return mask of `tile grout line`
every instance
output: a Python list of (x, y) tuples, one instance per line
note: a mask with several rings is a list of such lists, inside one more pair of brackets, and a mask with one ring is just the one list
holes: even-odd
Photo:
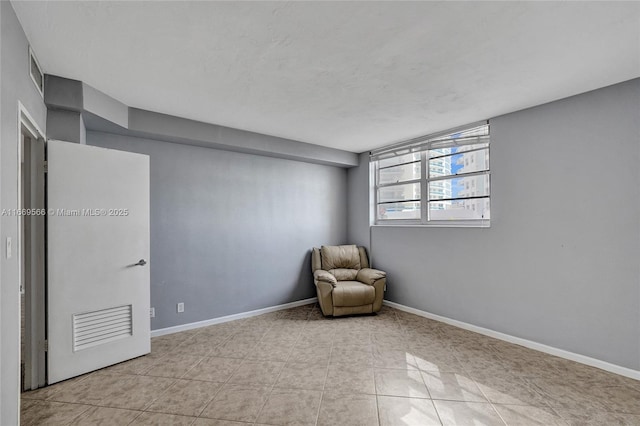
[[(202, 362), (208, 355), (202, 355), (200, 359), (180, 377), (175, 379), (173, 383), (167, 387), (164, 391), (150, 402), (145, 408), (142, 412), (148, 412), (157, 413), (154, 411), (149, 411), (149, 408), (158, 400), (164, 395), (168, 393), (171, 388), (180, 380), (189, 380), (184, 378), (187, 374)], [(180, 346), (184, 343), (190, 340), (193, 340), (200, 335), (205, 333), (200, 333), (204, 330), (199, 330), (192, 335), (175, 345), (174, 350)], [(217, 395), (221, 388), (221, 386), (214, 394), (212, 398), (207, 402), (198, 415), (194, 416), (196, 420), (204, 410), (210, 401)], [(213, 346), (216, 347), (222, 344), (228, 338), (224, 338), (223, 341)], [(163, 412), (166, 414), (171, 414), (175, 415), (175, 413), (169, 413)], [(207, 353), (209, 354), (213, 349), (213, 348)], [(145, 372), (150, 370), (152, 367), (145, 371)], [(206, 381), (210, 383), (214, 383), (215, 382)], [(152, 375), (147, 377), (153, 377)], [(166, 354), (167, 356), (170, 354)]]
[(331, 363), (331, 359), (333, 355), (334, 344), (335, 344), (334, 340), (332, 337), (331, 344), (331, 348), (329, 354), (329, 360), (328, 360), (325, 373), (325, 377), (321, 393), (321, 397), (316, 416), (315, 425), (317, 426), (317, 425), (319, 421), (319, 417), (324, 400), (326, 387), (326, 383), (328, 379), (329, 368), (330, 368)]
[[(242, 359), (242, 361), (238, 367), (238, 369), (233, 372), (233, 373), (229, 375), (229, 377), (223, 386), (223, 387), (227, 385), (233, 376), (242, 366), (244, 362), (248, 359), (246, 353), (245, 355)], [(258, 346), (257, 345), (262, 339), (267, 332), (273, 328), (273, 325), (269, 326), (266, 331), (262, 333), (262, 335), (259, 340), (258, 340), (254, 346)], [(264, 406), (260, 409), (256, 415), (256, 417), (253, 422), (247, 424), (251, 424), (255, 425), (255, 424), (260, 413), (260, 412)], [(268, 396), (267, 399), (268, 401)], [(266, 405), (266, 400), (265, 403)]]
[[(269, 400), (272, 394), (276, 384), (279, 379), (286, 364), (291, 357), (292, 351), (290, 351), (288, 357), (287, 355), (287, 360), (285, 360), (281, 370), (279, 371), (278, 375), (272, 385), (270, 391), (269, 389), (269, 394), (266, 399), (256, 416), (254, 423), (253, 421), (254, 426), (257, 422), (261, 414)], [(296, 339), (294, 343), (294, 345), (300, 340), (301, 340), (302, 333), (299, 333), (299, 335)], [(273, 328), (273, 326), (269, 328)]]
[[(229, 376), (226, 381), (222, 384), (214, 394), (210, 400), (206, 403), (200, 412), (197, 416), (195, 416), (194, 422), (199, 418), (206, 408), (213, 400), (232, 377), (236, 370), (234, 370)], [(220, 346), (229, 340), (231, 340), (236, 333), (237, 335), (237, 331), (234, 333), (232, 333), (221, 342), (214, 346), (209, 352), (209, 355), (214, 348)], [(208, 356), (204, 355), (200, 360), (184, 373), (183, 378), (187, 374), (204, 360)], [(189, 340), (199, 334), (200, 334), (200, 331), (176, 345), (176, 347), (185, 341)], [(161, 395), (164, 395), (180, 378), (174, 381)], [(159, 399), (160, 395), (158, 398), (154, 399), (154, 401), (146, 407), (148, 409), (155, 401)], [(219, 382), (215, 382), (205, 381), (211, 383), (221, 383)], [(143, 412), (149, 412), (147, 409)], [(243, 361), (246, 358), (242, 358)], [(237, 367), (239, 369), (241, 365)]]

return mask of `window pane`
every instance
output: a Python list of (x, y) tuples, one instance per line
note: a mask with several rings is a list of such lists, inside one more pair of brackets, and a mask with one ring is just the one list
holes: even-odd
[(488, 172), (487, 174), (465, 177), (459, 177), (450, 179), (446, 179), (429, 182), (429, 199), (432, 200), (452, 198), (474, 197), (479, 196), (486, 196), (490, 195), (490, 180)]
[(387, 168), (383, 169), (379, 169), (379, 184), (385, 184), (401, 182), (417, 179), (421, 178), (421, 164), (419, 160), (418, 162), (411, 163)]
[(378, 160), (378, 164), (380, 168), (381, 168), (390, 166), (420, 160), (420, 152), (411, 153), (398, 156), (390, 158)]
[(378, 191), (378, 203), (409, 200), (419, 200), (421, 196), (420, 191), (420, 183), (414, 183), (410, 184), (397, 185), (381, 188)]
[(444, 148), (435, 148), (429, 149), (428, 153), (428, 157), (430, 158), (440, 156), (451, 154), (454, 152), (452, 148), (448, 147)]
[(429, 202), (429, 220), (471, 220), (490, 219), (490, 202), (489, 198), (474, 199), (449, 201), (435, 201)]
[(429, 177), (447, 176), (452, 174), (452, 157), (445, 157), (436, 159), (432, 160), (429, 160), (428, 166), (429, 168)]
[(429, 150), (429, 158), (433, 157), (464, 152), (465, 151), (484, 148), (488, 148), (489, 143), (481, 143), (477, 144), (458, 146), (440, 148), (434, 147)]
[(430, 150), (430, 157), (443, 154), (432, 154), (437, 151), (449, 151), (452, 155), (448, 157), (437, 158), (429, 160), (430, 177), (434, 177), (467, 173), (478, 171), (489, 170), (489, 149), (483, 149), (466, 153), (476, 145), (470, 145), (461, 147), (449, 148), (437, 150)]
[(377, 219), (420, 219), (421, 214), (420, 211), (420, 202), (400, 202), (396, 203), (382, 204), (378, 205), (378, 214)]
[(457, 148), (465, 146), (473, 146), (477, 148), (488, 146), (490, 140), (489, 136), (483, 136), (481, 137), (472, 137), (464, 139), (452, 139), (433, 142), (430, 143), (430, 149), (438, 149)]

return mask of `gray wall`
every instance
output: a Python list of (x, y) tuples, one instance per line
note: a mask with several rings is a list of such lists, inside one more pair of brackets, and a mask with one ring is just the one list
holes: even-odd
[[(39, 127), (44, 131), (46, 122), (46, 109), (43, 101), (35, 86), (29, 77), (28, 42), (11, 5), (8, 1), (0, 1), (0, 77), (0, 209), (17, 208), (18, 108), (18, 100), (24, 105)], [(14, 256), (10, 259), (6, 259), (5, 243), (7, 236), (17, 243), (18, 221), (16, 216), (1, 216), (0, 221), (0, 245), (1, 249), (0, 264), (0, 425), (13, 425), (18, 423), (18, 398), (20, 361), (19, 356), (19, 296), (17, 244), (14, 248)]]
[(47, 139), (58, 140), (83, 144), (86, 144), (86, 131), (82, 116), (79, 112), (49, 108), (47, 115)]
[[(314, 297), (315, 292), (310, 271), (309, 248), (323, 244), (337, 244), (346, 242), (347, 193), (347, 171), (341, 168), (178, 144), (98, 132), (87, 132), (87, 144), (151, 155), (151, 304), (156, 310), (156, 318), (152, 319), (152, 330), (209, 319)], [(177, 302), (185, 302), (185, 313), (178, 314), (175, 307)]]
[(369, 241), (369, 225), (370, 205), (369, 191), (361, 189), (369, 187), (369, 152), (359, 154), (359, 166), (348, 169), (348, 193), (349, 197), (348, 214), (348, 241), (353, 244), (370, 248)]
[[(490, 120), (492, 137), (491, 148), (492, 209), (491, 229), (479, 229), (375, 226), (372, 231), (372, 251), (377, 267), (389, 271), (387, 299), (408, 306), (637, 370), (640, 366), (640, 130), (640, 78), (631, 81)], [(368, 189), (356, 171), (349, 171), (350, 189), (358, 181), (359, 192), (366, 193)], [(360, 229), (369, 218), (358, 208)], [(350, 199), (365, 202), (351, 193)]]
[[(276, 137), (192, 120), (129, 107), (128, 130), (134, 136), (188, 144), (231, 151), (302, 161), (306, 161), (318, 164), (347, 167), (358, 165), (357, 154), (346, 151), (283, 138)], [(106, 130), (111, 133), (121, 133)], [(104, 129), (94, 129), (100, 131)]]

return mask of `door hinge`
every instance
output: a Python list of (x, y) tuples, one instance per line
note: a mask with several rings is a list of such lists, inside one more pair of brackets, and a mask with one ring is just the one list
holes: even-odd
[(43, 350), (46, 352), (48, 352), (49, 347), (48, 342), (48, 340), (44, 340), (43, 343)]
[(43, 169), (44, 173), (47, 173), (48, 171), (48, 161), (44, 160), (46, 161), (43, 161)]

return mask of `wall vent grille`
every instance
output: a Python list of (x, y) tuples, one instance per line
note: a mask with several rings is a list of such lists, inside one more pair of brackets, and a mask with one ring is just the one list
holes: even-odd
[(44, 94), (44, 75), (40, 66), (30, 46), (29, 49), (29, 70), (30, 76), (37, 89), (41, 96), (45, 95)]
[(132, 335), (132, 305), (125, 305), (101, 310), (73, 315), (73, 343), (74, 351), (76, 351), (103, 344)]

